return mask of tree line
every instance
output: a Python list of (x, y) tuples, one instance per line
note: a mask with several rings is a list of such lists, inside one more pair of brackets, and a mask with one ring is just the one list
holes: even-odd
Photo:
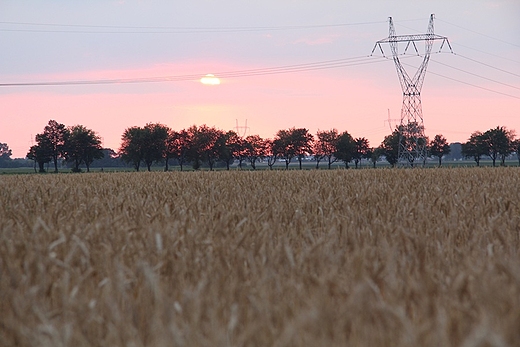
[(72, 172), (81, 172), (80, 165), (84, 164), (88, 172), (93, 161), (97, 159), (101, 159), (104, 155), (100, 137), (92, 130), (82, 125), (76, 125), (68, 127), (54, 120), (50, 120), (42, 133), (35, 136), (36, 145), (31, 146), (27, 154), (27, 158), (33, 160), (38, 164), (39, 172), (45, 172), (44, 165), (50, 162), (54, 163), (54, 171), (58, 173), (58, 161), (61, 159), (73, 164)]
[[(305, 128), (292, 128), (279, 130), (273, 138), (263, 138), (258, 135), (242, 137), (233, 131), (225, 131), (205, 125), (191, 127), (177, 131), (159, 123), (149, 123), (142, 127), (135, 126), (125, 129), (117, 155), (137, 171), (144, 167), (150, 171), (153, 164), (164, 163), (164, 171), (168, 171), (171, 161), (179, 165), (181, 172), (187, 164), (197, 171), (204, 165), (212, 170), (217, 166), (229, 167), (237, 161), (239, 169), (247, 165), (254, 170), (259, 162), (266, 163), (271, 170), (276, 162), (283, 162), (287, 170), (292, 162), (297, 162), (301, 170), (303, 160), (311, 157), (315, 162), (315, 167), (319, 168), (321, 163), (330, 169), (333, 163), (342, 162), (347, 169), (352, 162), (357, 169), (362, 159), (370, 161), (374, 167), (382, 157), (392, 166), (398, 164), (399, 146), (409, 140), (402, 135), (407, 132), (401, 126), (385, 137), (379, 146), (371, 147), (368, 140), (363, 137), (355, 138), (346, 131), (340, 132), (336, 129), (318, 131), (314, 136)], [(60, 159), (72, 165), (72, 171), (77, 172), (81, 171), (80, 165), (85, 165), (88, 172), (94, 160), (103, 158), (104, 154), (112, 150), (102, 148), (100, 137), (92, 130), (80, 125), (68, 127), (51, 119), (42, 133), (35, 136), (36, 144), (31, 147), (26, 157), (36, 162), (40, 172), (44, 172), (46, 163), (53, 163), (56, 173)], [(484, 132), (474, 132), (466, 142), (462, 144), (462, 155), (467, 158), (472, 158), (478, 166), (484, 156), (490, 157), (495, 167), (497, 159), (503, 166), (507, 156), (516, 152), (520, 163), (520, 139), (515, 139), (514, 132), (501, 126)], [(438, 159), (438, 166), (442, 165), (442, 158), (450, 153), (450, 146), (444, 136), (439, 134), (430, 141), (428, 138), (420, 139), (427, 146), (428, 156)], [(0, 158), (10, 151), (5, 143), (0, 148)]]

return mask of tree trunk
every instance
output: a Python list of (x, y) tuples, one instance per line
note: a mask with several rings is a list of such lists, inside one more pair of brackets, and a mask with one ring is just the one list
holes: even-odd
[(300, 158), (298, 158), (299, 162), (299, 169), (302, 170), (302, 159)]
[(440, 156), (438, 157), (439, 165), (437, 166), (441, 167), (442, 163), (442, 156)]
[(169, 157), (166, 157), (165, 160), (165, 167), (164, 171), (166, 172), (169, 171)]
[(290, 162), (286, 160), (285, 162), (286, 168), (287, 171), (288, 169), (289, 163)]
[(58, 173), (57, 158), (58, 157), (53, 157), (53, 159), (55, 170), (55, 171), (53, 172)]
[(39, 170), (40, 173), (44, 173), (45, 172), (44, 165), (46, 163), (42, 162), (38, 162)]

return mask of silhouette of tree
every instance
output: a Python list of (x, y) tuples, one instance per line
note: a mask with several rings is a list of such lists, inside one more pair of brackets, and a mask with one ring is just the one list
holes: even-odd
[(337, 129), (333, 129), (326, 131), (318, 131), (316, 135), (316, 140), (313, 145), (313, 151), (316, 161), (316, 169), (318, 169), (320, 160), (326, 158), (328, 163), (328, 169), (330, 169), (332, 164), (338, 160), (335, 156), (336, 149), (339, 136)]
[(8, 143), (0, 143), (0, 165), (4, 162), (6, 162), (11, 160), (12, 151), (7, 144)]
[(50, 120), (44, 129), (43, 135), (48, 141), (45, 142), (50, 144), (50, 153), (54, 166), (55, 172), (58, 172), (58, 159), (65, 158), (65, 144), (69, 135), (69, 131), (65, 125), (58, 122), (54, 120)]
[(385, 157), (387, 162), (394, 168), (398, 161), (399, 150), (399, 146), (400, 134), (398, 129), (395, 129), (391, 134), (386, 136), (381, 144), (382, 153)]
[(68, 134), (64, 148), (64, 156), (66, 161), (74, 163), (73, 172), (80, 172), (81, 170), (79, 166), (84, 163), (89, 173), (90, 169), (90, 166), (95, 159), (101, 159), (104, 155), (102, 149), (100, 136), (99, 138), (93, 130), (88, 129), (82, 125), (76, 125), (68, 129)]
[(143, 129), (144, 130), (143, 135), (143, 161), (147, 167), (147, 171), (151, 171), (151, 165), (155, 162), (161, 162), (165, 156), (166, 148), (166, 143), (168, 136), (169, 129), (167, 126), (157, 123), (147, 123)]
[(278, 150), (273, 139), (266, 139), (266, 150), (265, 159), (267, 159), (267, 164), (270, 170), (272, 170), (274, 165), (278, 159)]
[(37, 134), (35, 137), (37, 144), (32, 146), (27, 154), (27, 158), (35, 161), (38, 165), (40, 174), (45, 172), (44, 165), (52, 161), (52, 145), (49, 139), (42, 134)]
[(224, 132), (213, 127), (209, 128), (206, 124), (199, 127), (193, 126), (188, 129), (192, 140), (189, 150), (189, 157), (195, 170), (199, 169), (202, 162), (207, 162), (211, 171), (212, 171), (216, 162), (219, 158), (221, 154), (217, 141)]
[(285, 167), (288, 171), (288, 167), (293, 158), (297, 155), (296, 150), (292, 134), (294, 128), (286, 130), (279, 130), (273, 140), (272, 149), (273, 155), (277, 156), (285, 161)]
[[(221, 131), (219, 135), (215, 144), (218, 155), (218, 160), (224, 162), (228, 171), (231, 165), (237, 157), (243, 158), (241, 153), (243, 146), (243, 141), (237, 133), (233, 131), (229, 131), (225, 133)], [(242, 161), (245, 159), (239, 159)]]
[(351, 135), (346, 131), (339, 135), (338, 141), (336, 145), (336, 150), (335, 154), (338, 159), (344, 162), (347, 169), (349, 168), (348, 164), (352, 161), (355, 150), (355, 145), (356, 147), (355, 141)]
[[(406, 124), (398, 126), (398, 131), (400, 135), (400, 145), (402, 150), (407, 153), (406, 158), (411, 166), (413, 167), (417, 158), (418, 153), (414, 153), (417, 148), (421, 147), (426, 148), (428, 144), (428, 138), (420, 135), (424, 133), (424, 126), (423, 126), (416, 122), (410, 122)], [(423, 160), (423, 166), (426, 160), (426, 156), (424, 156)], [(399, 154), (398, 152), (397, 161), (399, 160)], [(399, 152), (399, 146), (398, 149)]]
[(308, 155), (312, 154), (313, 149), (312, 144), (314, 139), (313, 134), (309, 133), (308, 129), (302, 128), (292, 128), (291, 131), (291, 139), (294, 150), (299, 163), (299, 169), (302, 170), (302, 160)]
[[(188, 155), (192, 141), (190, 132), (184, 129), (177, 132), (170, 129), (166, 143), (168, 158), (176, 159), (179, 164), (181, 172), (185, 164), (189, 163), (189, 155)], [(168, 161), (166, 161), (165, 171), (169, 170), (168, 169)]]
[(493, 163), (493, 167), (495, 167), (497, 157), (500, 158), (502, 167), (504, 166), (506, 157), (513, 152), (512, 145), (514, 138), (514, 133), (508, 130), (504, 127), (497, 127), (487, 131), (482, 135), (486, 148), (487, 155), (491, 158)]
[(373, 147), (369, 149), (367, 155), (371, 162), (372, 162), (373, 168), (376, 168), (376, 164), (377, 162), (383, 154), (384, 150), (380, 147), (373, 148)]
[(451, 148), (446, 139), (444, 136), (439, 134), (440, 135), (435, 135), (434, 139), (430, 142), (428, 148), (431, 156), (437, 157), (438, 158), (439, 168), (442, 164), (442, 157), (449, 154), (451, 152)]
[(273, 141), (273, 152), (277, 154), (277, 156), (281, 158), (285, 161), (286, 168), (287, 170), (291, 161), (296, 157), (299, 162), (299, 168), (302, 169), (302, 159), (308, 154), (312, 152), (312, 144), (313, 136), (304, 128), (296, 128), (292, 128), (278, 131)]
[(353, 154), (353, 159), (355, 163), (355, 167), (357, 170), (359, 162), (364, 158), (368, 159), (369, 158), (368, 154), (370, 149), (368, 140), (367, 139), (363, 137), (364, 138), (356, 138), (355, 141), (355, 146)]
[(462, 144), (462, 155), (466, 158), (473, 158), (475, 161), (477, 166), (480, 166), (480, 161), (482, 156), (488, 153), (487, 143), (486, 145), (483, 134), (479, 131), (472, 133), (472, 134), (467, 142)]
[(256, 168), (256, 161), (263, 159), (267, 155), (269, 143), (269, 140), (264, 140), (258, 135), (250, 135), (245, 138), (244, 155), (249, 162), (254, 171)]
[(126, 128), (122, 136), (122, 143), (119, 152), (123, 161), (127, 163), (131, 163), (136, 171), (139, 171), (141, 163), (144, 157), (144, 143), (145, 131), (143, 128), (134, 126), (135, 127)]
[(512, 144), (513, 152), (516, 152), (517, 157), (520, 167), (520, 139), (515, 139)]

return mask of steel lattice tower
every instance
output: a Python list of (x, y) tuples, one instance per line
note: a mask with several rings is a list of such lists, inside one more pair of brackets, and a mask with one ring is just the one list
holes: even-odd
[[(395, 30), (392, 17), (389, 18), (389, 35), (387, 38), (377, 41), (372, 51), (372, 55), (378, 46), (383, 56), (385, 56), (381, 45), (387, 43), (390, 45), (392, 56), (397, 72), (403, 93), (403, 100), (400, 124), (398, 128), (399, 136), (398, 165), (413, 166), (417, 162), (424, 163), (426, 159), (426, 138), (424, 132), (424, 128), (421, 99), (421, 91), (434, 41), (439, 40), (443, 40), (439, 52), (446, 43), (451, 48), (448, 38), (434, 34), (434, 15), (431, 14), (428, 29), (426, 34), (405, 35), (396, 36)], [(417, 48), (416, 42), (425, 41), (425, 49), (422, 63), (415, 73), (412, 77), (408, 74), (399, 58), (399, 43), (406, 43), (406, 47), (403, 56), (411, 46), (414, 48), (416, 55), (421, 56)]]

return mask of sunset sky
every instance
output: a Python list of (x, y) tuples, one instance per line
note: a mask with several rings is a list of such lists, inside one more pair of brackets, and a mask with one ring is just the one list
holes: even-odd
[[(248, 133), (272, 138), (278, 129), (303, 126), (313, 132), (334, 128), (368, 140), (375, 147), (390, 133), (388, 110), (394, 127), (400, 115), (402, 93), (393, 61), (376, 57), (368, 58), (376, 41), (388, 37), (388, 17), (393, 16), (397, 35), (425, 33), (431, 12), (435, 14), (435, 33), (449, 38), (455, 55), (445, 47), (442, 53), (432, 54), (422, 93), (424, 123), (428, 137), (441, 133), (451, 142), (466, 140), (473, 131), (502, 126), (520, 131), (520, 0), (357, 1), (307, 0), (220, 1), (110, 0), (75, 1), (67, 0), (0, 0), (0, 84), (109, 80), (192, 75), (190, 79), (147, 83), (44, 86), (0, 86), (0, 142), (7, 143), (13, 151), (13, 157), (24, 157), (36, 136), (52, 118), (69, 126), (81, 124), (96, 131), (103, 140), (103, 146), (118, 150), (124, 128), (158, 122), (177, 130), (204, 123), (227, 131), (247, 121)], [(278, 67), (315, 63), (356, 57), (340, 67), (254, 76), (250, 71), (231, 78), (222, 77), (231, 72)], [(423, 58), (410, 55), (402, 59), (411, 75)], [(208, 73), (221, 77), (221, 85), (203, 85), (199, 80)], [(390, 55), (390, 47), (384, 47), (386, 54)], [(440, 50), (437, 42), (433, 52)]]

